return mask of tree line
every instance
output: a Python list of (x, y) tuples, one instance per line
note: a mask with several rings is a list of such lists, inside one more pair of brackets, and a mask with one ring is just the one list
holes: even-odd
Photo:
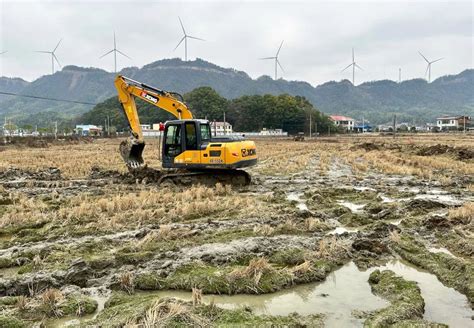
[[(233, 125), (233, 130), (241, 132), (260, 131), (264, 128), (269, 129), (280, 129), (294, 135), (299, 132), (309, 132), (311, 121), (312, 132), (318, 131), (324, 133), (337, 131), (337, 128), (328, 117), (316, 109), (308, 100), (303, 97), (285, 94), (279, 95), (249, 95), (230, 100), (223, 97), (210, 87), (199, 87), (184, 95), (184, 100), (195, 118), (201, 118), (210, 120), (223, 121), (225, 115), (226, 121)], [(97, 105), (90, 111), (82, 115), (76, 122), (80, 124), (88, 124), (103, 125), (106, 119), (119, 131), (126, 130), (129, 126), (116, 96)], [(175, 119), (172, 115), (154, 106), (139, 99), (136, 99), (141, 124), (150, 124)]]

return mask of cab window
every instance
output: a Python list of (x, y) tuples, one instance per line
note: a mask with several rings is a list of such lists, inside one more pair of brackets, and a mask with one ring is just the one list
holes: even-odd
[(202, 142), (206, 142), (210, 141), (211, 137), (211, 135), (210, 128), (208, 124), (201, 124), (200, 127), (201, 136), (201, 140)]
[(181, 141), (181, 126), (179, 125), (171, 125), (167, 127), (165, 139), (165, 155), (167, 156), (174, 157), (178, 155), (182, 152)]
[(186, 134), (186, 150), (197, 150), (197, 143), (196, 126), (194, 122), (186, 122), (185, 126)]

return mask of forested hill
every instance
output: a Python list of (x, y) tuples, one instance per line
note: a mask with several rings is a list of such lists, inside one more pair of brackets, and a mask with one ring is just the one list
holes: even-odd
[[(285, 94), (303, 96), (322, 112), (329, 114), (335, 113), (348, 115), (358, 119), (364, 118), (375, 123), (383, 123), (390, 120), (394, 112), (398, 115), (399, 121), (432, 122), (436, 116), (444, 114), (474, 114), (474, 70), (469, 69), (455, 75), (441, 77), (430, 83), (420, 79), (405, 81), (399, 84), (392, 81), (384, 80), (364, 83), (355, 87), (347, 80), (337, 82), (331, 81), (316, 87), (301, 81), (274, 80), (266, 75), (254, 80), (244, 72), (218, 66), (200, 59), (186, 62), (176, 59), (166, 59), (154, 62), (141, 68), (133, 67), (123, 69), (120, 73), (133, 79), (167, 90), (185, 93), (202, 86), (212, 87), (222, 96), (228, 99), (233, 99), (244, 95)], [(98, 103), (115, 95), (113, 84), (114, 74), (100, 69), (68, 66), (52, 75), (46, 75), (30, 83), (19, 80), (4, 82), (6, 78), (0, 78), (0, 91), (6, 91), (4, 85), (15, 85), (15, 92), (31, 95)], [(76, 117), (90, 110), (92, 106), (5, 96), (0, 98), (0, 119), (7, 115), (21, 123), (31, 123), (40, 124), (45, 121)]]

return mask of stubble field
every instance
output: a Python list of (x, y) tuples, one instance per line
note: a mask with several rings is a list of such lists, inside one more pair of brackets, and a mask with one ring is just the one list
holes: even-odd
[[(129, 175), (118, 153), (119, 139), (53, 143), (41, 148), (8, 145), (0, 146), (0, 327), (115, 326), (119, 327), (192, 326), (294, 326), (443, 327), (466, 327), (472, 325), (474, 297), (474, 136), (434, 134), (404, 137), (337, 137), (298, 142), (287, 140), (257, 140), (258, 165), (248, 170), (252, 177), (252, 184), (246, 187), (216, 186), (159, 186), (146, 179), (137, 179)], [(145, 161), (152, 167), (159, 168), (157, 143), (152, 139), (145, 149)]]

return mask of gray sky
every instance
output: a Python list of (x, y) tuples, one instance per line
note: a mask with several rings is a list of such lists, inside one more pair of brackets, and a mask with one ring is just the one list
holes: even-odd
[(113, 30), (117, 35), (118, 49), (129, 55), (133, 60), (118, 56), (118, 67), (142, 66), (159, 59), (184, 56), (184, 46), (172, 51), (182, 36), (178, 14), (182, 19), (188, 34), (205, 39), (206, 43), (190, 39), (188, 46), (189, 59), (199, 57), (223, 67), (230, 67), (247, 72), (253, 78), (266, 74), (273, 76), (273, 61), (257, 60), (261, 57), (274, 56), (281, 41), (285, 41), (279, 57), (284, 69), (283, 78), (290, 80), (303, 80), (315, 85), (331, 80), (351, 79), (351, 69), (341, 72), (351, 61), (351, 47), (355, 48), (356, 62), (365, 70), (356, 72), (356, 84), (366, 81), (385, 79), (398, 80), (398, 68), (402, 67), (402, 80), (424, 76), (426, 65), (418, 53), (419, 49), (430, 61), (442, 57), (446, 59), (432, 65), (432, 79), (445, 74), (454, 74), (473, 66), (473, 2), (396, 1), (301, 1), (189, 1), (185, 2), (169, 1), (14, 1), (0, 0), (0, 51), (9, 50), (6, 54), (0, 56), (0, 75), (12, 77), (18, 76), (30, 81), (52, 72), (50, 55), (33, 52), (36, 50), (52, 50), (59, 40), (64, 38), (56, 53), (62, 65), (91, 66), (113, 71), (113, 55), (99, 60), (100, 56), (113, 48)]

